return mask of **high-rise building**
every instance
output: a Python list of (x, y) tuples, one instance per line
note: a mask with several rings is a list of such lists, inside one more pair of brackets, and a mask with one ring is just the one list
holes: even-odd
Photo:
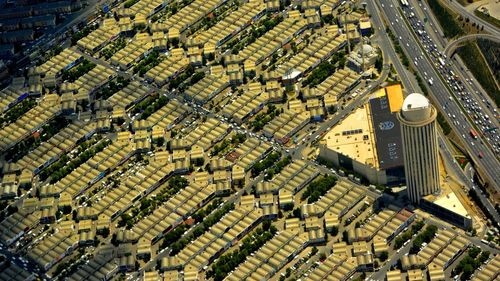
[(411, 201), (418, 204), (420, 200), (423, 196), (437, 192), (440, 188), (439, 182), (438, 149), (436, 123), (437, 112), (426, 97), (418, 93), (412, 93), (405, 98), (401, 109), (397, 116), (400, 121), (401, 127), (406, 182), (408, 194)]

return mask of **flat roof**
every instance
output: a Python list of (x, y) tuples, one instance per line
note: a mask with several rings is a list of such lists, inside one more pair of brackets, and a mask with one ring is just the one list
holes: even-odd
[(369, 110), (366, 104), (365, 106), (358, 108), (325, 135), (324, 140), (328, 148), (347, 156), (361, 163), (375, 166), (377, 165), (375, 148), (373, 134), (373, 128), (370, 127), (368, 112)]
[(369, 101), (371, 112), (371, 119), (373, 128), (375, 132), (376, 144), (379, 166), (381, 169), (385, 169), (403, 166), (403, 160), (400, 125), (396, 115), (391, 112), (387, 96), (374, 98)]
[(372, 94), (372, 95), (374, 98), (381, 97), (385, 96), (386, 95), (385, 88), (381, 88), (379, 89)]
[(367, 29), (371, 28), (371, 24), (370, 20), (363, 20), (365, 21), (360, 21), (359, 26), (360, 24), (360, 29)]
[(434, 204), (438, 205), (446, 209), (454, 212), (462, 216), (467, 217), (469, 216), (466, 210), (458, 198), (453, 192), (450, 192), (446, 194), (443, 194), (434, 200)]
[(391, 112), (395, 113), (400, 111), (402, 107), (403, 101), (403, 96), (401, 84), (395, 84), (386, 87), (385, 90), (389, 100), (389, 104)]

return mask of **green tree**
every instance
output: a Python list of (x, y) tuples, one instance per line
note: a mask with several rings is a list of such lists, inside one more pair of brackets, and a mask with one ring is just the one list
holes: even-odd
[(318, 253), (318, 249), (314, 246), (311, 251), (311, 255), (316, 255)]
[(145, 198), (141, 200), (140, 211), (141, 209), (141, 211), (146, 209), (150, 207), (152, 203), (152, 200), (148, 199), (149, 198)]
[(379, 259), (383, 262), (387, 260), (388, 256), (388, 252), (387, 251), (383, 251), (380, 255)]
[(475, 258), (481, 253), (481, 249), (478, 247), (473, 246), (468, 252), (469, 256), (473, 258)]
[(164, 145), (165, 139), (162, 137), (157, 137), (159, 138), (155, 138), (153, 141), (156, 146), (160, 146), (159, 147)]
[(108, 237), (110, 233), (110, 229), (108, 228), (103, 228), (105, 229), (101, 230), (101, 234), (104, 238)]
[(479, 263), (483, 263), (487, 261), (489, 259), (490, 253), (489, 251), (485, 251), (483, 252), (482, 252), (478, 259)]
[(470, 276), (471, 276), (474, 271), (474, 269), (472, 265), (470, 264), (465, 264), (463, 268), (461, 277), (459, 278), (463, 281), (468, 280)]
[(302, 200), (308, 199), (308, 204), (316, 202), (319, 198), (328, 192), (328, 190), (336, 184), (337, 180), (334, 176), (327, 176), (320, 179), (316, 180), (309, 184), (304, 192), (301, 197)]

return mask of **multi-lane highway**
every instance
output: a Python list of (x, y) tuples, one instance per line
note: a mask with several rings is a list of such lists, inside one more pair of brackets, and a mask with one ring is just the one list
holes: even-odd
[[(493, 103), (488, 97), (482, 88), (475, 86), (473, 82), (470, 74), (465, 71), (466, 69), (461, 62), (457, 61), (446, 64), (447, 57), (437, 50), (439, 50), (439, 41), (437, 45), (428, 32), (434, 32), (438, 27), (430, 28), (417, 16), (414, 12), (418, 11), (423, 2), (418, 2), (419, 5), (414, 6), (402, 6), (403, 13), (401, 19), (403, 21), (410, 24), (415, 36), (424, 48), (424, 53), (428, 54), (427, 58), (433, 63), (436, 69), (452, 91), (451, 92), (464, 109), (470, 119), (474, 118), (475, 129), (485, 137), (485, 140), (496, 154), (500, 154), (500, 137), (492, 131), (497, 129), (499, 125), (494, 112)], [(426, 80), (432, 80), (435, 78), (428, 75), (425, 71), (423, 75)], [(417, 58), (412, 62), (418, 66)], [(455, 120), (456, 125), (460, 125), (459, 120)], [(436, 33), (434, 37), (440, 37)], [(449, 112), (447, 116), (452, 117)], [(424, 12), (427, 10), (424, 5)], [(461, 125), (465, 127), (466, 123)], [(425, 56), (422, 54), (421, 59)]]
[[(380, 7), (376, 5), (373, 1), (367, 1), (367, 8), (372, 16), (372, 20), (375, 28), (379, 29), (379, 34), (382, 38), (380, 44), (385, 56), (391, 59), (394, 67), (400, 76), (402, 82), (408, 92), (418, 91), (418, 86), (415, 86), (412, 79), (407, 74), (407, 70), (401, 63), (399, 59), (393, 60), (392, 57), (396, 56), (393, 49), (391, 48), (391, 44), (389, 39), (385, 33), (385, 27), (381, 18), (382, 16), (386, 17), (386, 22), (390, 22), (385, 14), (382, 13)], [(474, 189), (477, 193), (481, 201), (498, 224), (500, 224), (500, 217), (491, 203), (487, 198), (486, 195), (481, 193), (478, 187), (467, 178), (463, 173), (461, 169), (454, 159), (445, 137), (440, 134), (438, 135), (440, 147), (442, 154), (454, 170), (456, 175), (458, 175), (467, 188)]]
[[(451, 93), (450, 99), (455, 98), (460, 106), (465, 117), (470, 121), (470, 125), (460, 120), (452, 120), (456, 126), (462, 126), (463, 129), (473, 129), (483, 136), (483, 140), (492, 151), (496, 157), (500, 152), (500, 135), (496, 134), (499, 124), (496, 118), (496, 108), (486, 93), (474, 80), (463, 64), (459, 59), (445, 65), (443, 58), (447, 59), (442, 53), (438, 52), (437, 45), (428, 34), (429, 29), (422, 22), (418, 17), (413, 15), (413, 11), (416, 11), (420, 7), (402, 6), (405, 22), (410, 24), (413, 29), (415, 37), (420, 39), (421, 45), (425, 48), (424, 52), (429, 55), (430, 62), (434, 63), (435, 68), (446, 82)], [(476, 140), (467, 134), (462, 134), (462, 138), (473, 146)], [(447, 116), (456, 119), (455, 115), (451, 112), (447, 112), (445, 107), (443, 107)], [(425, 71), (424, 76), (425, 80), (435, 79), (433, 77), (428, 77)], [(480, 151), (478, 155), (480, 159), (484, 153)], [(433, 33), (439, 26), (429, 30)], [(416, 59), (413, 63), (417, 64)], [(424, 7), (424, 11), (428, 10)], [(467, 126), (472, 125), (472, 127)]]
[[(414, 63), (415, 68), (420, 74), (423, 77), (433, 78), (432, 82), (425, 80), (430, 91), (431, 96), (439, 110), (450, 114), (443, 114), (458, 135), (467, 137), (472, 126), (462, 111), (461, 107), (455, 99), (451, 98), (452, 94), (442, 78), (435, 68), (433, 63), (426, 52), (422, 47), (411, 29), (393, 1), (389, 0), (381, 0), (378, 5), (385, 5), (378, 10), (383, 12), (387, 19), (392, 19), (389, 24), (396, 36), (401, 41), (401, 46), (408, 56)], [(500, 190), (500, 164), (495, 156), (488, 147), (482, 141), (466, 139), (464, 144), (474, 162), (483, 170), (489, 181), (497, 190)], [(458, 125), (455, 121), (461, 122)], [(465, 128), (462, 124), (466, 124)]]
[[(434, 15), (431, 13), (426, 1), (409, 0), (409, 3), (413, 5), (407, 9), (409, 13), (415, 12), (415, 18), (420, 18), (422, 23), (424, 23), (422, 28), (434, 41), (438, 49), (442, 51), (446, 60), (450, 59), (453, 54), (450, 50), (457, 46), (458, 46), (461, 40), (469, 40), (472, 38), (486, 38), (500, 43), (500, 38), (495, 35), (487, 34), (469, 34), (449, 41), (442, 35), (443, 33), (441, 28), (437, 22)], [(465, 81), (468, 83), (461, 83), (461, 84), (469, 95), (472, 95), (482, 110), (489, 116), (489, 120), (492, 122), (489, 127), (493, 127), (498, 128), (498, 122), (497, 118), (498, 114), (495, 103), (468, 70), (460, 57), (456, 56), (454, 58), (454, 63), (449, 64), (450, 70), (457, 74), (461, 81)]]

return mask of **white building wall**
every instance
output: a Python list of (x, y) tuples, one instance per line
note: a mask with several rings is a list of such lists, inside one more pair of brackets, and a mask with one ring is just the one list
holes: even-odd
[(437, 115), (436, 110), (432, 107), (430, 117), (420, 122), (410, 122), (405, 120), (404, 116), (399, 113), (398, 117), (401, 122), (403, 150), (405, 167), (405, 173), (408, 195), (411, 201), (415, 203), (419, 203), (421, 197), (427, 195), (437, 192), (440, 188), (439, 181), (438, 152), (436, 124), (435, 120)]

